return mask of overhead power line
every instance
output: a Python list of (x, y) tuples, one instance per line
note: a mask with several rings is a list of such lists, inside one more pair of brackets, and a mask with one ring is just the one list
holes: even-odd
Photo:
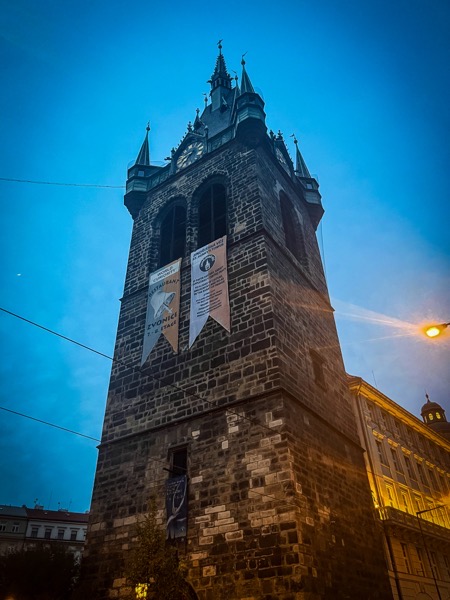
[[(93, 348), (37, 323), (4, 308), (0, 306), (1, 311), (58, 337), (85, 349), (98, 355), (108, 359), (114, 363), (121, 365), (136, 371), (140, 372), (141, 368), (127, 363), (119, 359), (114, 358)], [(214, 402), (208, 399), (172, 383), (166, 383), (167, 387), (170, 387), (191, 397), (206, 403), (216, 408), (219, 406)], [(274, 429), (256, 420), (241, 414), (227, 407), (227, 412), (236, 416), (241, 420), (246, 420), (251, 424), (262, 428), (273, 434)], [(164, 384), (164, 378), (156, 376), (155, 374), (149, 373), (148, 376), (154, 380)]]
[[(114, 363), (118, 363), (133, 369), (137, 370), (138, 368), (123, 362), (59, 333), (2, 307), (0, 307), (1, 311), (67, 341), (96, 354), (110, 360)], [(0, 406), (0, 409), (5, 411), (67, 432), (76, 435), (98, 442), (102, 441), (97, 438), (39, 419), (26, 414), (22, 413)], [(258, 426), (269, 431), (274, 434), (275, 430), (261, 423), (227, 408), (227, 412), (236, 416), (241, 420), (245, 420), (253, 425)], [(283, 505), (290, 506), (297, 508), (297, 505), (284, 499), (280, 499), (270, 494), (259, 492), (251, 488), (248, 491), (258, 496), (275, 500)], [(167, 384), (179, 391), (215, 406), (217, 406), (214, 402), (199, 396), (174, 384)], [(166, 461), (153, 457), (149, 457), (149, 461), (166, 465)], [(153, 374), (149, 374), (150, 377), (159, 382), (164, 381)], [(153, 480), (153, 484), (164, 481), (165, 479)]]
[(69, 429), (55, 424), (50, 422), (45, 421), (29, 415), (22, 413), (0, 406), (0, 409), (13, 414), (44, 424), (76, 435), (98, 442), (100, 442), (100, 440), (91, 436)]
[(8, 178), (0, 177), (0, 181), (35, 184), (60, 186), (77, 187), (103, 188), (122, 189), (126, 187), (123, 185), (108, 185), (96, 184), (74, 183), (69, 183), (48, 181), (30, 180), (24, 179), (20, 179)]

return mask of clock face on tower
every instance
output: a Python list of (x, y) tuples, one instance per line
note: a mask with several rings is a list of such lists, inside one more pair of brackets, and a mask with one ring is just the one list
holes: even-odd
[(201, 156), (203, 152), (204, 147), (204, 143), (201, 141), (194, 141), (187, 145), (184, 149), (180, 155), (177, 160), (177, 168), (181, 169), (191, 164)]
[(279, 148), (276, 148), (276, 154), (279, 161), (285, 170), (289, 173), (290, 171), (290, 169), (285, 157), (282, 152)]

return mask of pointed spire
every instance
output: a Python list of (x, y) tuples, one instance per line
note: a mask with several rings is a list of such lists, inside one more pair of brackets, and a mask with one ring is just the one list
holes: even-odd
[(236, 88), (235, 98), (237, 98), (240, 94), (239, 79), (237, 74), (234, 70), (235, 76), (234, 75), (235, 85), (235, 90)]
[(200, 110), (198, 107), (196, 110), (196, 117), (194, 121), (193, 127), (194, 131), (197, 131), (204, 125), (199, 116)]
[(291, 135), (294, 139), (294, 143), (296, 147), (296, 170), (295, 168), (296, 173), (299, 177), (308, 178), (310, 179), (311, 177), (310, 173), (298, 147), (298, 141), (296, 138), (295, 134)]
[(219, 50), (219, 54), (217, 58), (214, 72), (209, 82), (211, 85), (211, 89), (213, 90), (219, 86), (231, 89), (231, 78), (227, 71), (226, 65), (224, 57), (222, 53), (222, 41), (224, 40), (219, 40), (218, 45)]
[(145, 166), (150, 166), (150, 160), (149, 143), (148, 139), (150, 128), (149, 121), (146, 128), (146, 135), (143, 143), (140, 150), (135, 164)]
[(241, 88), (241, 94), (247, 93), (247, 92), (251, 93), (255, 93), (255, 91), (248, 75), (245, 68), (245, 62), (244, 57), (246, 53), (242, 55), (241, 63), (242, 67)]

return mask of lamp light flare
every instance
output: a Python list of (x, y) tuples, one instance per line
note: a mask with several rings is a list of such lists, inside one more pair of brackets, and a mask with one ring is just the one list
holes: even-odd
[(444, 323), (436, 325), (436, 324), (428, 326), (424, 329), (425, 334), (430, 338), (434, 338), (440, 335), (450, 324), (450, 323)]
[(428, 337), (432, 338), (437, 336), (440, 334), (440, 330), (438, 327), (434, 326), (430, 327), (425, 331), (425, 332)]

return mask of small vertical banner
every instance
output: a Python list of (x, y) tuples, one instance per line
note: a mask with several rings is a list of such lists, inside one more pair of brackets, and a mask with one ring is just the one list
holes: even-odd
[(179, 259), (161, 268), (150, 275), (147, 302), (147, 308), (141, 367), (144, 363), (158, 340), (161, 333), (165, 336), (175, 352), (178, 352), (179, 309), (180, 303), (180, 275), (181, 259)]
[(167, 516), (166, 529), (166, 539), (182, 538), (186, 537), (187, 531), (187, 474), (169, 478), (166, 482), (166, 512)]
[(226, 250), (226, 236), (224, 236), (197, 250), (191, 254), (191, 294), (190, 315), (189, 348), (191, 347), (210, 316), (230, 333), (230, 312), (228, 290), (228, 284)]

